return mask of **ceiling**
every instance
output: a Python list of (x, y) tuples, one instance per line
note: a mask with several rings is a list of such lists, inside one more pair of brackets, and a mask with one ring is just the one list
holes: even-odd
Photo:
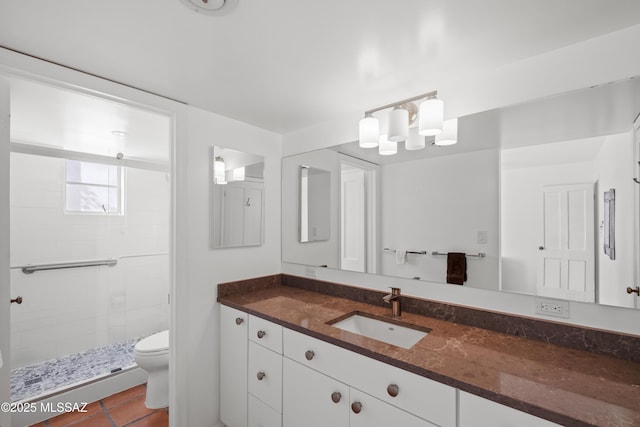
[(188, 103), (213, 112), (283, 134), (304, 127), (436, 89), (442, 79), (490, 69), (640, 23), (640, 2), (633, 0), (403, 0), (386, 1), (360, 0), (325, 2), (305, 0), (240, 0), (237, 8), (225, 16), (206, 16), (189, 9), (179, 0), (113, 0), (102, 2), (89, 2), (85, 0), (46, 1), (2, 0), (0, 4), (0, 45)]

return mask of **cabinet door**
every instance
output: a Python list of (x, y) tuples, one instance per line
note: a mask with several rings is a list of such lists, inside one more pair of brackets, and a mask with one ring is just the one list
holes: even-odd
[(387, 427), (391, 426), (414, 427), (436, 427), (435, 425), (386, 403), (356, 389), (351, 388), (350, 393), (350, 427)]
[(459, 404), (460, 408), (459, 427), (559, 427), (559, 425), (520, 411), (468, 393), (461, 391), (459, 393)]
[(247, 427), (247, 373), (248, 351), (247, 331), (248, 315), (245, 313), (226, 306), (221, 306), (220, 317), (220, 388), (221, 420), (227, 427)]
[(283, 364), (283, 427), (349, 427), (349, 387), (331, 378), (284, 357)]
[(245, 191), (243, 187), (227, 185), (223, 194), (224, 199), (223, 224), (223, 247), (235, 247), (244, 245), (244, 213)]
[(281, 415), (264, 403), (249, 393), (248, 400), (248, 427), (281, 427)]
[(259, 188), (249, 186), (246, 188), (244, 204), (244, 223), (244, 245), (262, 245), (263, 226), (263, 194), (262, 183)]
[(250, 341), (249, 343), (248, 382), (248, 391), (275, 410), (279, 413), (282, 411), (282, 356), (262, 346)]

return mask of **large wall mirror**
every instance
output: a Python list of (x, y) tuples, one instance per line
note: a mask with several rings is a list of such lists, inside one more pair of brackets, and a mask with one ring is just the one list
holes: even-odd
[(211, 151), (210, 161), (211, 179), (211, 210), (212, 214), (211, 245), (213, 249), (262, 245), (264, 240), (264, 157), (259, 155), (222, 147), (214, 146)]
[[(640, 78), (632, 78), (458, 118), (458, 144), (444, 147), (428, 144), (424, 150), (408, 151), (399, 144), (398, 155), (379, 156), (376, 149), (361, 148), (354, 142), (283, 158), (282, 261), (446, 284), (448, 253), (465, 253), (467, 277), (462, 286), (634, 308), (637, 298), (626, 293), (627, 286), (635, 286), (640, 262), (638, 247), (640, 187), (632, 178), (639, 178), (639, 140), (633, 125), (640, 111)], [(326, 241), (301, 244), (298, 240), (299, 187), (295, 178), (302, 164), (330, 171), (331, 235)], [(605, 228), (605, 194), (615, 189), (615, 236), (610, 236), (610, 217)], [(605, 253), (605, 239), (615, 238), (615, 260)]]

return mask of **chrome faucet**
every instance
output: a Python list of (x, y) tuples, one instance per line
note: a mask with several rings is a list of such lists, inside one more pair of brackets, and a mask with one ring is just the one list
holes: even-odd
[(385, 295), (383, 298), (383, 302), (391, 304), (392, 314), (392, 318), (401, 317), (401, 306), (400, 302), (401, 294), (401, 288), (391, 287), (391, 294)]

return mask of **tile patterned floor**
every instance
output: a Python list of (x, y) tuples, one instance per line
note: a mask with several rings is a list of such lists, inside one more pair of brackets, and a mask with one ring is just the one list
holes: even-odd
[(168, 427), (168, 413), (166, 409), (158, 409), (154, 410), (146, 408), (144, 404), (146, 389), (145, 385), (141, 385), (103, 399), (87, 406), (87, 412), (81, 413), (68, 413), (57, 416), (41, 423), (36, 424), (32, 427)]

